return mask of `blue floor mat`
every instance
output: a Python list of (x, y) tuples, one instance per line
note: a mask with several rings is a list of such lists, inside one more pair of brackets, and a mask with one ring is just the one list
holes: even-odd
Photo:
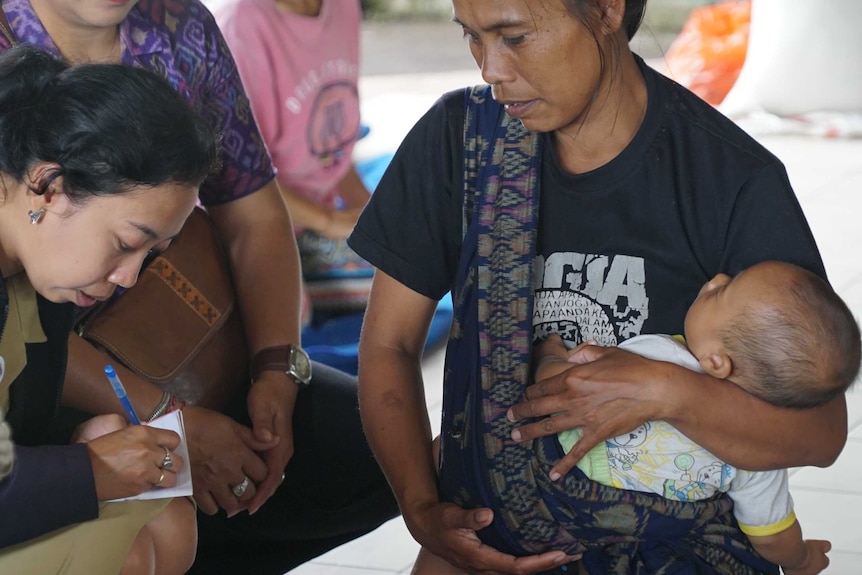
[[(302, 345), (312, 359), (356, 376), (358, 369), (358, 343), (364, 312), (357, 312), (337, 316), (306, 327), (302, 333)], [(425, 353), (443, 344), (447, 339), (453, 315), (451, 297), (447, 294), (439, 303), (431, 324), (425, 347)]]

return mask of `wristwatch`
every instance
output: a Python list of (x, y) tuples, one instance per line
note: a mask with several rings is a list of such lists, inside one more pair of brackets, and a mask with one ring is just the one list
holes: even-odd
[(251, 361), (252, 382), (258, 379), (263, 371), (279, 371), (284, 373), (292, 379), (302, 389), (309, 386), (312, 376), (311, 362), (307, 353), (300, 347), (291, 344), (266, 348), (256, 353)]

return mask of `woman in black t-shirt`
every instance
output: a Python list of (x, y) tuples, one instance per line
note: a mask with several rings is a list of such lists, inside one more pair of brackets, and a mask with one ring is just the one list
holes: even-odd
[[(843, 397), (817, 409), (790, 410), (773, 407), (712, 378), (634, 356), (611, 346), (641, 333), (681, 333), (684, 314), (702, 284), (718, 272), (731, 274), (768, 259), (791, 261), (825, 277), (816, 245), (780, 162), (711, 107), (651, 69), (630, 52), (627, 41), (639, 26), (646, 0), (556, 0), (539, 3), (522, 0), (453, 0), (454, 12), (495, 101), (482, 109), (497, 109), (504, 121), (517, 120), (536, 137), (536, 152), (523, 158), (535, 162), (540, 191), (528, 306), (515, 299), (505, 313), (526, 322), (535, 340), (559, 332), (571, 345), (593, 340), (606, 347), (586, 346), (582, 364), (553, 379), (534, 384), (480, 422), (494, 421), (506, 436), (483, 435), (485, 453), (505, 452), (514, 444), (533, 444), (567, 428), (580, 427), (584, 434), (575, 450), (540, 472), (555, 485), (573, 482), (574, 463), (596, 444), (651, 419), (666, 420), (731, 465), (751, 470), (832, 463), (846, 438), (846, 406)], [(560, 568), (585, 550), (577, 546), (540, 548), (527, 553), (499, 544), (489, 529), (529, 532), (530, 524), (507, 525), (500, 507), (454, 505), (441, 499), (419, 364), (425, 335), (438, 299), (451, 289), (456, 296), (472, 287), (457, 277), (470, 248), (519, 243), (523, 214), (510, 205), (511, 231), (464, 242), (472, 221), (463, 221), (465, 176), (483, 175), (473, 164), (475, 149), (501, 151), (503, 139), (465, 146), (465, 104), (484, 97), (461, 92), (446, 95), (423, 117), (406, 138), (351, 237), (350, 246), (378, 268), (360, 347), (360, 405), (366, 433), (399, 501), (408, 528), (425, 549), (462, 568), (520, 574)], [(449, 347), (444, 391), (443, 468), (463, 455), (457, 451), (469, 429), (448, 410), (452, 396), (465, 391), (468, 370)], [(470, 316), (456, 314), (453, 341), (474, 334), (481, 361), (487, 333), (471, 334)], [(449, 502), (479, 500), (476, 496), (446, 493)], [(495, 369), (512, 362), (497, 355)], [(482, 417), (464, 411), (465, 420)]]

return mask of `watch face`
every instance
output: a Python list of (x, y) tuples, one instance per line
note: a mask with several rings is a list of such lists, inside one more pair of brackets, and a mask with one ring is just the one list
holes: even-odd
[(306, 352), (300, 348), (292, 347), (291, 360), (292, 368), (291, 370), (300, 381), (307, 384), (311, 378), (311, 365), (310, 360)]

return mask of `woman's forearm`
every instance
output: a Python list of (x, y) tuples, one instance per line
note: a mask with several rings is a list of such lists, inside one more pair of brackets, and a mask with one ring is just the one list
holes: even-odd
[(152, 412), (162, 399), (163, 391), (156, 385), (130, 371), (120, 363), (112, 360), (107, 354), (97, 349), (78, 335), (73, 333), (68, 338), (68, 357), (62, 396), (62, 404), (94, 415), (114, 413), (125, 415), (123, 408), (113, 391), (104, 374), (104, 367), (108, 362), (112, 365), (124, 385), (130, 401), (138, 416), (142, 420)]
[(97, 518), (99, 511), (92, 469), (86, 445), (74, 445), (29, 447), (16, 447), (16, 462), (12, 474), (0, 481), (0, 510), (5, 518), (0, 524), (0, 548), (26, 541), (68, 525)]
[(298, 252), (289, 215), (280, 194), (277, 183), (273, 180), (261, 189), (243, 198), (210, 208), (210, 213), (228, 252), (249, 349), (252, 354), (266, 347), (300, 343), (299, 321), (301, 278)]
[(405, 517), (409, 520), (410, 510), (438, 502), (436, 466), (432, 454), (430, 421), (425, 400), (421, 366), (423, 347), (437, 303), (412, 291), (378, 269), (375, 277), (360, 340), (359, 399), (362, 424), (372, 450), (389, 482)]
[(420, 366), (417, 358), (411, 358), (392, 350), (366, 347), (362, 349), (363, 357), (360, 369), (359, 401), (363, 427), (373, 452), (389, 482), (403, 512), (415, 506), (437, 501), (436, 469), (431, 450), (431, 429), (425, 400)]
[(732, 465), (743, 469), (760, 470), (810, 465), (824, 467), (833, 463), (845, 444), (847, 433), (846, 399), (842, 396), (821, 407), (808, 409), (790, 409), (773, 406), (747, 393), (733, 383), (690, 371), (682, 367), (666, 364), (668, 371), (667, 390), (663, 392), (665, 412), (659, 418), (669, 422), (693, 440)]

